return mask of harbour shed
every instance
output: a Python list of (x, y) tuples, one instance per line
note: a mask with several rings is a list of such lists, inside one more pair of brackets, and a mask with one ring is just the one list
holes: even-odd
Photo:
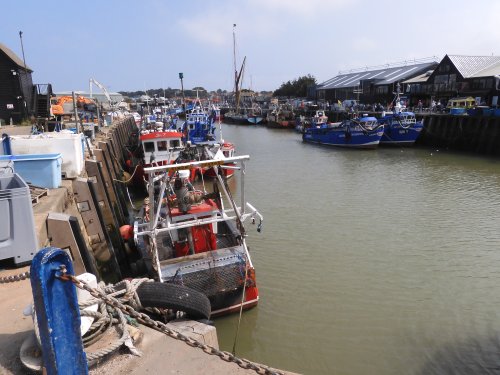
[(412, 98), (427, 99), (434, 98), (437, 102), (438, 100), (445, 104), (450, 98), (459, 97), (474, 97), (478, 103), (495, 107), (499, 106), (498, 99), (500, 92), (500, 56), (475, 56), (453, 55), (446, 55), (428, 77), (423, 77), (419, 81), (417, 78), (407, 80), (403, 83), (407, 86), (407, 91)]
[[(425, 58), (427, 59), (414, 60), (378, 66), (350, 70), (341, 72), (336, 76), (318, 85), (316, 89), (317, 99), (333, 102), (354, 99), (362, 103), (390, 103), (393, 99), (397, 84), (426, 72), (435, 68), (438, 64), (435, 58)], [(402, 85), (401, 90), (404, 92), (406, 88)]]
[(33, 94), (32, 69), (25, 65), (22, 60), (10, 49), (0, 42), (0, 120), (4, 123), (8, 123), (12, 120), (13, 123), (18, 123), (27, 118), (32, 111), (33, 103), (32, 96)]

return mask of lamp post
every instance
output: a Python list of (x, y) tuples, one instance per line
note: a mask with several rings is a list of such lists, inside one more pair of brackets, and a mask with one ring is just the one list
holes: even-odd
[(183, 74), (181, 71), (179, 74), (179, 78), (181, 82), (181, 86), (183, 101), (183, 105), (182, 105), (185, 112), (185, 98), (183, 84)]

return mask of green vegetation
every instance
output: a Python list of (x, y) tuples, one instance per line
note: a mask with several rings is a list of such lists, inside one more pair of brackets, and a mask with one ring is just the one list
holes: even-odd
[(287, 82), (282, 84), (275, 92), (274, 90), (273, 96), (299, 97), (307, 97), (307, 88), (312, 85), (316, 85), (316, 78), (309, 74), (308, 75), (300, 77), (292, 81)]

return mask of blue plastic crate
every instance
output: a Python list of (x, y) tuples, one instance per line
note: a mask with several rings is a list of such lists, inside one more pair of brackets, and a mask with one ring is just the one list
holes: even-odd
[(36, 154), (14, 155), (6, 155), (0, 156), (0, 164), (4, 165), (10, 162), (13, 162), (14, 171), (22, 177), (27, 182), (33, 185), (46, 188), (57, 188), (61, 186), (61, 172), (62, 158), (60, 153), (55, 154)]
[(38, 243), (35, 228), (30, 192), (29, 188), (20, 176), (17, 174), (0, 174), (0, 260), (13, 258), (16, 264), (20, 265), (30, 261), (38, 249)]

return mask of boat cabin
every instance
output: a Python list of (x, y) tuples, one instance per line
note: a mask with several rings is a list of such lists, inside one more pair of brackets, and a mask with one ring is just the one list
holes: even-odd
[(311, 120), (312, 125), (315, 126), (319, 126), (327, 123), (328, 122), (328, 118), (323, 110), (317, 110)]
[(231, 143), (223, 143), (221, 147), (221, 150), (224, 156), (224, 157), (228, 158), (229, 157), (233, 157), (235, 152), (235, 148), (233, 144)]
[(374, 129), (378, 126), (378, 120), (374, 117), (369, 116), (366, 116), (359, 118), (359, 124), (364, 128), (369, 130)]
[(186, 125), (187, 123), (188, 130), (194, 130), (196, 124), (202, 124), (203, 126), (203, 130), (209, 130), (209, 117), (206, 111), (204, 111), (202, 107), (199, 106), (195, 106), (191, 112), (187, 114)]
[(164, 132), (154, 132), (146, 134), (142, 134), (140, 137), (144, 152), (144, 162), (147, 164), (158, 163), (162, 163), (166, 161), (170, 162), (176, 159), (183, 147), (182, 140), (182, 133), (173, 131), (166, 131)]

